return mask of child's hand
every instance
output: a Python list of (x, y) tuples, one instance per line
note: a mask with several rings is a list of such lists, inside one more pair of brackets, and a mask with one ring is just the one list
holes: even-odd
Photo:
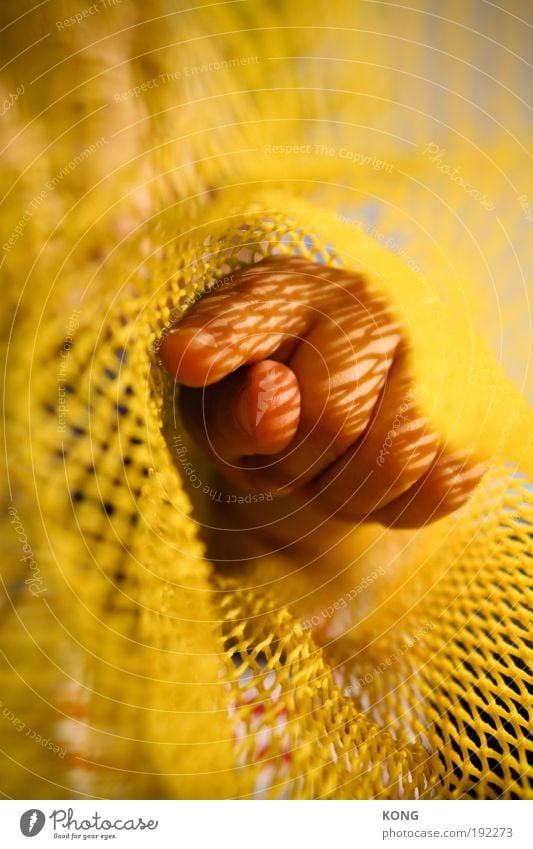
[(362, 277), (295, 258), (272, 258), (235, 274), (232, 284), (211, 293), (192, 307), (177, 329), (163, 340), (159, 354), (165, 367), (181, 384), (180, 405), (185, 424), (198, 443), (231, 480), (247, 491), (295, 492), (321, 507), (324, 512), (355, 520), (370, 519), (401, 527), (413, 527), (438, 518), (462, 505), (483, 474), (483, 464), (465, 466), (466, 452), (448, 453), (417, 410), (416, 389), (408, 372), (400, 327), (388, 313), (385, 300), (367, 294)]

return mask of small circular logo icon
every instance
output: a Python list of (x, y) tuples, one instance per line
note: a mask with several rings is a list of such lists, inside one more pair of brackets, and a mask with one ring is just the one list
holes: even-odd
[(44, 813), (37, 809), (30, 809), (23, 813), (20, 819), (20, 828), (23, 835), (28, 837), (32, 837), (36, 835), (41, 831), (45, 824), (46, 818)]

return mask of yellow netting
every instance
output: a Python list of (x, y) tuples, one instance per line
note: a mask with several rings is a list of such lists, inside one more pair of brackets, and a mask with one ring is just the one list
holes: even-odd
[[(318, 3), (308, 12), (296, 2), (213, 5), (182, 12), (168, 2), (116, 4), (65, 24), (79, 9), (67, 2), (50, 2), (23, 16), (30, 4), (6, 3), (0, 12), (7, 66), (1, 86), (10, 98), (3, 125), (2, 211), (7, 422), (0, 692), (0, 790), (13, 797), (208, 797), (375, 798), (531, 797), (531, 567), (532, 483), (531, 412), (496, 361), (527, 391), (530, 338), (526, 261), (533, 187), (528, 185), (525, 3), (507, 4), (506, 12), (479, 3), (436, 4)], [(360, 271), (387, 295), (403, 321), (426, 411), (449, 442), (491, 459), (489, 471), (469, 502), (455, 514), (415, 533), (369, 525), (346, 536), (341, 570), (317, 563), (298, 569), (283, 555), (261, 557), (238, 569), (215, 567), (203, 556), (219, 544), (208, 528), (219, 510), (216, 499), (201, 499), (173, 451), (178, 430), (172, 388), (157, 363), (157, 339), (198, 295), (238, 268), (275, 253), (294, 254)], [(187, 442), (196, 476), (208, 483), (210, 470)]]

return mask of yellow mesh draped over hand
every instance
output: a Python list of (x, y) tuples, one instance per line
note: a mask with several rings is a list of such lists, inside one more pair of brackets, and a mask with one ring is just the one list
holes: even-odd
[[(182, 10), (171, 2), (97, 4), (85, 16), (75, 4), (53, 0), (44, 5), (4, 2), (1, 11), (2, 71), (2, 322), (6, 388), (0, 694), (0, 788), (7, 797), (244, 798), (531, 798), (531, 636), (532, 414), (524, 399), (531, 389), (529, 279), (533, 191), (528, 155), (528, 4), (432, 3), (317, 2), (308, 11), (297, 2), (208, 4)], [(342, 570), (315, 563), (297, 570), (281, 555), (264, 556), (232, 571), (212, 565), (204, 555), (218, 507), (217, 498), (198, 499), (194, 481), (172, 449), (181, 433), (169, 380), (157, 361), (158, 339), (197, 298), (244, 266), (275, 254), (296, 255), (359, 272), (388, 299), (403, 323), (424, 410), (449, 444), (489, 460), (488, 472), (466, 505), (450, 516), (418, 531), (389, 530), (369, 523), (346, 539)], [(193, 473), (211, 493), (210, 470), (189, 445)]]

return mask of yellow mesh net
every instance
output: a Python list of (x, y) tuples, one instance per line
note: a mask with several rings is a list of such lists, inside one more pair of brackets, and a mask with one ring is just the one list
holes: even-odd
[[(533, 193), (527, 163), (526, 4), (506, 4), (506, 11), (479, 3), (436, 4), (318, 3), (308, 12), (297, 2), (214, 5), (183, 11), (166, 2), (116, 4), (83, 15), (69, 2), (48, 2), (44, 7), (7, 3), (2, 8), (5, 104), (3, 241), (7, 500), (3, 514), (0, 719), (2, 793), (15, 798), (163, 797), (381, 798), (532, 797), (531, 636), (532, 415), (517, 388), (527, 392), (530, 342), (526, 262)], [(489, 470), (467, 504), (452, 515), (418, 531), (387, 530), (373, 523), (348, 533), (340, 545), (343, 569), (312, 562), (300, 569), (280, 554), (260, 557), (233, 570), (212, 564), (205, 554), (217, 547), (217, 497), (198, 498), (197, 480), (216, 493), (216, 482), (178, 424), (172, 386), (158, 364), (157, 341), (195, 299), (242, 267), (274, 254), (294, 255), (359, 271), (388, 297), (404, 323), (427, 414), (449, 442), (490, 459)], [(176, 435), (186, 444), (195, 480), (176, 455)]]

